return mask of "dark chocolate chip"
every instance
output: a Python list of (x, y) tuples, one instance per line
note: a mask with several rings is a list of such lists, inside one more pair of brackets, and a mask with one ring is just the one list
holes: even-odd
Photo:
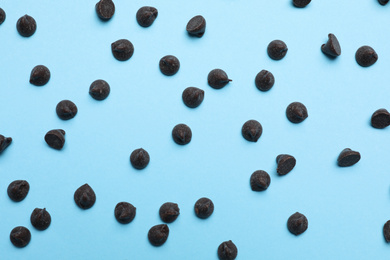
[(274, 77), (272, 73), (266, 70), (262, 70), (256, 75), (255, 82), (256, 87), (261, 91), (266, 91), (270, 90), (273, 86), (275, 81)]
[(222, 260), (232, 260), (236, 259), (238, 252), (236, 245), (230, 240), (228, 241), (222, 242), (219, 246), (217, 251), (219, 259)]
[(385, 5), (390, 1), (388, 0), (378, 0), (378, 1), (381, 5)]
[(96, 100), (103, 100), (107, 98), (110, 92), (110, 87), (108, 83), (106, 81), (102, 80), (96, 80), (91, 84), (89, 89), (89, 93), (93, 99), (94, 98)]
[(51, 217), (49, 213), (50, 212), (47, 212), (45, 208), (41, 209), (39, 208), (35, 208), (32, 213), (30, 219), (32, 226), (39, 230), (43, 230), (47, 229), (50, 225), (51, 223)]
[(135, 217), (136, 213), (136, 208), (131, 204), (127, 202), (121, 202), (116, 205), (114, 212), (115, 217), (118, 222), (122, 224), (127, 224), (131, 222), (132, 222)]
[(26, 14), (27, 15), (25, 15), (18, 19), (17, 24), (17, 29), (20, 35), (24, 37), (29, 37), (33, 35), (35, 33), (37, 26), (36, 22), (34, 18)]
[(297, 236), (303, 233), (307, 230), (308, 226), (308, 221), (306, 217), (302, 214), (298, 212), (297, 212), (292, 215), (289, 218), (287, 222), (287, 226), (289, 231), (293, 234)]
[(384, 224), (383, 230), (383, 234), (386, 242), (389, 243), (390, 241), (390, 220), (388, 221)]
[(196, 216), (202, 219), (205, 219), (211, 216), (214, 210), (214, 205), (212, 201), (208, 198), (201, 198), (195, 203), (194, 208)]
[(368, 46), (362, 46), (356, 51), (355, 58), (358, 64), (363, 67), (368, 67), (374, 64), (378, 59), (378, 55), (372, 47)]
[(178, 59), (174, 56), (172, 55), (167, 55), (160, 59), (159, 66), (160, 70), (164, 75), (169, 76), (175, 75), (178, 71), (180, 67), (180, 63)]
[(140, 148), (133, 151), (130, 156), (130, 161), (132, 165), (135, 169), (144, 169), (149, 164), (150, 158), (150, 157), (147, 151), (141, 148)]
[(371, 125), (375, 128), (382, 129), (390, 125), (390, 114), (387, 110), (382, 108), (383, 109), (379, 109), (374, 112), (371, 118)]
[(187, 23), (186, 29), (189, 35), (192, 36), (199, 37), (199, 38), (203, 36), (205, 32), (206, 26), (206, 21), (204, 17), (200, 15), (198, 15), (194, 17)]
[(293, 0), (293, 5), (300, 8), (306, 7), (311, 1), (312, 0)]
[(192, 133), (191, 128), (184, 124), (179, 124), (175, 126), (172, 131), (172, 135), (174, 142), (180, 145), (184, 145), (189, 144), (192, 138)]
[(158, 15), (158, 11), (156, 8), (149, 6), (144, 6), (139, 9), (136, 14), (136, 19), (139, 25), (143, 27), (147, 27), (151, 26), (157, 17)]
[(12, 140), (12, 138), (10, 137), (6, 137), (0, 134), (0, 154), (11, 144)]
[(100, 0), (95, 6), (96, 12), (98, 16), (100, 19), (105, 21), (110, 20), (113, 16), (115, 12), (115, 5), (112, 0)]
[(4, 10), (1, 8), (0, 9), (0, 25), (4, 22), (6, 18), (6, 14)]
[(150, 229), (148, 233), (148, 238), (150, 242), (153, 246), (161, 246), (167, 241), (169, 234), (169, 229), (167, 225), (165, 224), (159, 224), (161, 225), (156, 225), (151, 228)]
[(61, 150), (63, 147), (65, 143), (65, 131), (61, 129), (55, 129), (47, 132), (44, 139), (45, 139), (46, 143), (52, 148), (57, 150)]
[(229, 79), (225, 71), (224, 71), (220, 69), (215, 69), (211, 71), (210, 71), (208, 75), (208, 82), (209, 86), (215, 89), (220, 89), (227, 85), (227, 84), (233, 80)]
[(308, 116), (307, 108), (302, 103), (298, 102), (293, 102), (287, 107), (286, 111), (286, 115), (289, 121), (293, 123), (300, 123), (304, 121)]
[(112, 43), (111, 46), (112, 53), (114, 57), (115, 58), (120, 61), (126, 61), (130, 59), (133, 55), (134, 51), (134, 47), (132, 43), (129, 40), (125, 39), (121, 39)]
[(35, 66), (31, 72), (29, 82), (34, 85), (37, 86), (42, 86), (48, 83), (50, 76), (51, 75), (49, 70), (46, 66), (42, 65), (37, 65), (39, 66)]
[(31, 239), (31, 235), (30, 231), (26, 227), (20, 226), (18, 226), (13, 229), (10, 234), (10, 240), (11, 242), (15, 247), (22, 248), (28, 245)]
[(262, 126), (258, 121), (254, 120), (247, 120), (242, 127), (242, 136), (248, 141), (253, 142), (257, 142), (258, 140), (261, 136), (263, 131)]
[(59, 118), (63, 120), (67, 120), (71, 119), (75, 117), (78, 111), (77, 107), (72, 101), (68, 100), (63, 100), (59, 102), (56, 107), (56, 112)]
[(185, 105), (190, 108), (195, 108), (199, 106), (203, 101), (204, 97), (204, 91), (201, 89), (194, 87), (189, 87), (185, 89), (182, 94), (182, 98)]
[(296, 160), (293, 156), (286, 154), (281, 154), (276, 157), (277, 168), (277, 173), (280, 175), (285, 175), (289, 173), (295, 166), (296, 164)]
[(10, 199), (16, 202), (19, 202), (23, 200), (27, 196), (30, 187), (28, 182), (24, 180), (16, 180), (12, 182), (11, 182), (8, 187), (7, 190), (8, 195)]
[(162, 205), (159, 210), (159, 214), (162, 221), (166, 223), (171, 223), (177, 219), (177, 218), (180, 214), (180, 210), (178, 206), (178, 204), (169, 202), (167, 202)]
[(270, 42), (267, 49), (268, 54), (271, 59), (276, 60), (280, 60), (285, 57), (286, 54), (288, 50), (287, 46), (283, 41), (279, 40), (275, 40), (271, 42)]
[(357, 163), (361, 158), (361, 156), (359, 152), (351, 150), (352, 149), (347, 148), (343, 150), (342, 151), (337, 160), (338, 165), (341, 167), (346, 167), (351, 166)]
[(88, 184), (84, 184), (77, 189), (74, 194), (74, 200), (77, 206), (81, 208), (82, 209), (88, 209), (92, 207), (95, 204), (96, 198), (95, 192), (93, 190)]
[(328, 39), (327, 43), (322, 45), (321, 48), (321, 49), (323, 53), (332, 57), (336, 57), (341, 55), (341, 49), (338, 40), (335, 35), (330, 33), (329, 35), (328, 33)]
[(250, 185), (252, 190), (255, 191), (266, 191), (269, 186), (271, 181), (270, 177), (268, 173), (262, 170), (254, 171), (250, 178)]

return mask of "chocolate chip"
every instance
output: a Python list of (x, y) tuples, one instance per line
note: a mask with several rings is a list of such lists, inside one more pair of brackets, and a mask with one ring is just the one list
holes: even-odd
[(133, 151), (130, 156), (130, 161), (133, 167), (140, 170), (140, 169), (144, 169), (149, 164), (150, 158), (150, 157), (147, 151), (141, 148), (140, 148)]
[(112, 43), (111, 46), (112, 53), (114, 57), (115, 58), (120, 61), (126, 61), (130, 59), (133, 55), (134, 51), (134, 47), (132, 43), (129, 40), (125, 39), (121, 39)]
[(300, 8), (306, 7), (311, 1), (312, 0), (293, 0), (293, 5)]
[(385, 5), (390, 1), (388, 0), (378, 0), (378, 1), (381, 5)]
[(159, 224), (161, 225), (156, 225), (151, 228), (150, 229), (148, 233), (148, 238), (150, 242), (153, 246), (160, 246), (164, 244), (167, 241), (169, 233), (169, 229), (167, 225), (165, 224)]
[(189, 87), (185, 89), (182, 94), (182, 98), (185, 105), (190, 108), (195, 108), (199, 106), (203, 101), (204, 97), (204, 91), (201, 89), (194, 87)]
[(289, 231), (293, 234), (297, 236), (303, 233), (307, 230), (308, 226), (308, 221), (306, 217), (302, 214), (298, 212), (297, 212), (292, 215), (289, 218), (287, 222), (287, 226)]
[(121, 202), (117, 204), (115, 208), (114, 214), (117, 221), (122, 224), (127, 224), (131, 222), (132, 222), (135, 217), (136, 213), (136, 208), (131, 204), (127, 202)]
[(180, 214), (180, 210), (178, 206), (178, 204), (169, 202), (167, 202), (162, 205), (159, 210), (159, 214), (162, 221), (166, 223), (171, 223), (177, 219), (177, 218)]
[(111, 19), (115, 12), (115, 6), (112, 0), (100, 0), (95, 6), (96, 12), (99, 18), (105, 21), (107, 21)]
[(89, 93), (93, 99), (94, 98), (96, 100), (103, 100), (107, 98), (110, 92), (110, 87), (108, 83), (106, 81), (102, 80), (95, 80), (90, 86)]
[(158, 11), (156, 8), (148, 6), (144, 6), (139, 9), (136, 14), (136, 19), (139, 25), (143, 27), (147, 27), (151, 26), (157, 17), (158, 15)]
[(65, 131), (61, 129), (55, 129), (47, 132), (44, 139), (45, 139), (46, 143), (52, 148), (57, 150), (61, 150), (63, 147), (65, 143)]
[(0, 155), (12, 142), (12, 138), (10, 137), (6, 137), (0, 134)]
[(308, 116), (307, 108), (302, 103), (298, 102), (293, 102), (287, 107), (286, 111), (286, 115), (289, 121), (293, 123), (300, 123), (304, 121)]
[(256, 75), (255, 82), (256, 87), (261, 91), (266, 91), (270, 90), (273, 86), (275, 81), (274, 77), (272, 73), (266, 70), (262, 70)]
[(32, 213), (30, 219), (32, 226), (39, 230), (43, 230), (47, 229), (50, 225), (51, 223), (51, 217), (49, 213), (50, 212), (47, 212), (45, 208), (41, 209), (39, 208), (35, 208)]
[(95, 204), (96, 198), (95, 192), (93, 190), (88, 184), (84, 184), (77, 189), (74, 194), (74, 200), (77, 206), (84, 210), (90, 208)]
[(390, 125), (390, 114), (387, 110), (382, 108), (383, 109), (379, 109), (374, 112), (371, 118), (371, 125), (375, 128), (382, 129)]
[(283, 41), (279, 40), (275, 40), (271, 42), (270, 42), (267, 49), (268, 54), (271, 59), (276, 60), (280, 60), (285, 57), (286, 54), (288, 50), (287, 46)]
[(255, 191), (266, 191), (269, 186), (271, 181), (270, 177), (268, 173), (262, 170), (254, 171), (250, 178), (250, 185), (252, 190)]
[(285, 175), (291, 171), (295, 166), (296, 164), (296, 160), (293, 156), (286, 154), (281, 154), (276, 157), (277, 168), (277, 173), (280, 175)]
[(192, 138), (192, 132), (190, 128), (187, 125), (183, 124), (179, 124), (175, 126), (172, 131), (172, 135), (174, 142), (180, 145), (185, 145), (189, 143), (191, 143), (190, 142)]
[(211, 216), (214, 210), (214, 205), (212, 201), (208, 198), (201, 198), (195, 203), (194, 208), (196, 216), (202, 219), (205, 219)]
[(329, 35), (328, 33), (328, 39), (327, 43), (322, 45), (321, 48), (321, 49), (323, 53), (332, 57), (336, 57), (341, 55), (341, 49), (338, 40), (334, 34), (330, 33)]
[(11, 242), (15, 247), (22, 248), (28, 245), (31, 239), (31, 234), (29, 230), (25, 227), (21, 226), (18, 226), (13, 229), (10, 234), (10, 240)]
[(68, 100), (63, 100), (59, 102), (56, 107), (56, 112), (59, 118), (63, 120), (67, 120), (71, 119), (75, 117), (78, 111), (77, 107), (72, 101)]
[(352, 149), (347, 148), (343, 150), (342, 151), (337, 160), (338, 165), (341, 167), (346, 167), (351, 166), (357, 163), (361, 158), (361, 156), (359, 152), (351, 150)]
[(217, 251), (219, 259), (222, 260), (232, 260), (236, 259), (238, 252), (236, 245), (230, 240), (228, 241), (222, 242), (219, 246)]
[(180, 63), (178, 59), (174, 56), (170, 55), (167, 55), (160, 59), (159, 66), (160, 70), (164, 75), (169, 76), (175, 75), (178, 71), (180, 67)]
[(211, 71), (210, 71), (208, 75), (208, 82), (209, 86), (215, 89), (220, 89), (227, 85), (227, 84), (233, 80), (229, 79), (225, 71), (224, 71), (220, 69), (215, 69)]
[(15, 202), (20, 202), (20, 201), (24, 200), (28, 193), (30, 187), (28, 182), (24, 180), (15, 180), (8, 185), (7, 191), (9, 198)]
[(388, 221), (384, 224), (383, 230), (383, 234), (386, 242), (389, 243), (390, 241), (390, 220)]
[(257, 142), (260, 137), (261, 137), (263, 130), (261, 125), (258, 121), (254, 120), (247, 120), (242, 127), (242, 136), (248, 141), (253, 142)]
[(30, 78), (29, 82), (34, 85), (37, 86), (42, 86), (48, 83), (50, 76), (51, 75), (49, 70), (46, 66), (42, 65), (37, 65), (39, 66), (35, 66), (31, 72)]
[(33, 35), (35, 33), (37, 26), (36, 22), (34, 18), (26, 14), (27, 15), (25, 15), (18, 19), (17, 24), (17, 30), (21, 36), (25, 37), (29, 37)]
[(0, 25), (4, 22), (6, 18), (6, 14), (4, 10), (1, 8), (0, 9)]
[(362, 46), (356, 51), (355, 58), (358, 64), (363, 67), (368, 67), (374, 64), (378, 59), (378, 55), (372, 47), (368, 46)]
[(199, 38), (203, 36), (205, 32), (206, 25), (206, 21), (204, 17), (200, 15), (198, 15), (190, 19), (190, 20), (187, 24), (186, 29), (189, 35), (192, 36), (199, 37)]

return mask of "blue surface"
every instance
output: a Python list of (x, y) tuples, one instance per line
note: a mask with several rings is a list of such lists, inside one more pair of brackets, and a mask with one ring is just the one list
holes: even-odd
[[(116, 1), (116, 14), (107, 24), (99, 20), (94, 9), (97, 0), (80, 1), (4, 0), (0, 4), (7, 14), (5, 22), (0, 26), (1, 87), (0, 104), (0, 134), (14, 138), (13, 144), (0, 156), (0, 259), (217, 259), (217, 246), (230, 238), (238, 247), (238, 259), (387, 259), (390, 254), (390, 246), (385, 243), (381, 229), (390, 216), (389, 181), (390, 129), (376, 130), (369, 125), (370, 117), (377, 108), (389, 108), (390, 54), (388, 29), (390, 6), (381, 6), (374, 0), (367, 1), (339, 0), (314, 1), (304, 9), (293, 8), (290, 0), (270, 1), (206, 0), (190, 1)], [(179, 218), (169, 226), (170, 234), (167, 243), (158, 249), (150, 245), (146, 237), (150, 227), (161, 223), (158, 214), (159, 206), (168, 201), (179, 203), (181, 211)], [(85, 211), (78, 209), (73, 200), (74, 191), (86, 182), (96, 191), (97, 201), (93, 208)], [(126, 63), (114, 60), (109, 44), (121, 38), (128, 38), (135, 46), (134, 56)], [(27, 179), (31, 187), (27, 199), (15, 204), (7, 197), (6, 188), (15, 179)], [(114, 218), (114, 206), (121, 201), (128, 201), (137, 207), (137, 215), (130, 225), (121, 225)], [(30, 214), (35, 207), (46, 207), (52, 217), (52, 224), (45, 232), (36, 231), (29, 222)], [(372, 67), (362, 68), (355, 62), (354, 53), (361, 45), (371, 45), (377, 52), (380, 60)], [(190, 85), (206, 90), (204, 102), (196, 109), (188, 109), (181, 101), (182, 91)], [(299, 237), (291, 236), (286, 227), (287, 218), (297, 211), (305, 214), (309, 221), (309, 229)], [(309, 118), (297, 126), (286, 119), (285, 109), (292, 101), (300, 101), (308, 107)], [(9, 241), (9, 232), (19, 224), (28, 227), (33, 235), (30, 244), (24, 249), (15, 248)], [(257, 119), (263, 126), (263, 134), (257, 143), (249, 143), (241, 137), (241, 124), (250, 119)], [(234, 81), (220, 91), (207, 86), (207, 73), (214, 68), (223, 68)], [(251, 191), (248, 181), (253, 171), (260, 169), (267, 171), (272, 179), (269, 190), (259, 193)], [(135, 21), (136, 10), (145, 5), (155, 6), (159, 12), (156, 22), (149, 28), (141, 28)], [(38, 64), (46, 65), (52, 72), (50, 81), (45, 87), (34, 87), (28, 82), (31, 69)], [(66, 132), (66, 144), (62, 151), (51, 150), (42, 139), (47, 131), (62, 127)], [(185, 30), (188, 20), (199, 13), (207, 19), (207, 29), (203, 38), (189, 38)], [(158, 68), (159, 58), (169, 54), (177, 56), (182, 64), (179, 73), (172, 77), (163, 76)], [(361, 161), (351, 168), (338, 168), (335, 163), (339, 152), (347, 147), (357, 150), (363, 155)], [(79, 109), (77, 116), (70, 121), (61, 121), (55, 114), (55, 105), (64, 98), (74, 101)], [(188, 146), (178, 146), (172, 141), (171, 130), (178, 123), (187, 123), (193, 131), (193, 139)], [(277, 177), (275, 158), (280, 153), (293, 154), (297, 160), (296, 168), (285, 177)], [(196, 218), (193, 211), (194, 201), (204, 196), (211, 198), (215, 205), (214, 213), (207, 221)], [(19, 37), (15, 23), (24, 13), (33, 16), (37, 22), (37, 32), (30, 38)], [(146, 170), (136, 171), (129, 163), (130, 152), (141, 146), (149, 152), (152, 160)], [(333, 61), (321, 54), (320, 46), (326, 42), (328, 33), (334, 33), (340, 41), (342, 55)], [(100, 103), (88, 95), (89, 85), (97, 79), (105, 79), (111, 86), (111, 95)], [(276, 79), (275, 86), (267, 93), (259, 92), (254, 85), (254, 77), (262, 68), (271, 71)], [(282, 61), (274, 61), (267, 57), (266, 46), (274, 39), (284, 40), (290, 49)]]

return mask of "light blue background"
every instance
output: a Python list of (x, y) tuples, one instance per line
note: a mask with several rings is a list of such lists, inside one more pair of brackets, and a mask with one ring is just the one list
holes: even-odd
[[(390, 5), (384, 7), (373, 1), (338, 0), (314, 1), (304, 9), (293, 8), (290, 0), (267, 1), (250, 0), (146, 1), (115, 1), (116, 11), (111, 21), (104, 23), (97, 18), (94, 7), (97, 0), (42, 1), (4, 0), (0, 4), (7, 14), (6, 20), (0, 27), (0, 89), (0, 134), (14, 138), (13, 143), (0, 157), (0, 259), (217, 259), (217, 246), (230, 238), (239, 247), (238, 259), (387, 259), (390, 255), (390, 246), (385, 243), (382, 232), (383, 225), (390, 217), (389, 183), (390, 129), (376, 130), (369, 125), (370, 116), (378, 108), (389, 108), (390, 55), (389, 40)], [(149, 227), (161, 223), (158, 214), (159, 207), (167, 200), (178, 203), (182, 212), (176, 222), (169, 224), (170, 234), (166, 244), (159, 248), (152, 247), (146, 238)], [(85, 211), (78, 209), (73, 200), (74, 191), (86, 182), (96, 191), (97, 201), (93, 208)], [(135, 46), (134, 56), (126, 63), (114, 60), (109, 44), (121, 38), (128, 38)], [(8, 198), (6, 188), (15, 179), (27, 179), (31, 187), (27, 199), (15, 204)], [(292, 101), (300, 101), (308, 107), (309, 118), (300, 125), (291, 124), (285, 117), (285, 109)], [(137, 207), (137, 215), (130, 225), (121, 225), (114, 218), (114, 206), (121, 201), (128, 201)], [(380, 60), (370, 68), (362, 68), (355, 62), (354, 53), (361, 45), (371, 45), (377, 52)], [(36, 231), (30, 224), (30, 214), (35, 207), (46, 207), (52, 217), (52, 224), (45, 232)], [(297, 211), (306, 214), (310, 226), (302, 236), (295, 237), (285, 228), (288, 217)], [(191, 85), (205, 90), (205, 101), (196, 109), (188, 109), (181, 101), (182, 91)], [(9, 232), (19, 224), (28, 227), (33, 235), (30, 244), (24, 249), (15, 248), (9, 241)], [(241, 137), (241, 124), (250, 119), (257, 119), (263, 126), (263, 134), (257, 143), (249, 143)], [(214, 68), (223, 68), (234, 81), (220, 91), (207, 86), (207, 73)], [(248, 181), (253, 171), (266, 170), (272, 178), (269, 190), (259, 193), (251, 191)], [(145, 5), (155, 6), (159, 12), (155, 23), (149, 28), (141, 28), (135, 21), (136, 10)], [(51, 150), (42, 139), (47, 131), (62, 127), (66, 132), (66, 144), (62, 151)], [(199, 13), (207, 19), (207, 29), (203, 38), (189, 38), (185, 30), (188, 20)], [(349, 168), (338, 168), (335, 163), (339, 152), (346, 147), (358, 150), (363, 157), (358, 164)], [(171, 130), (178, 123), (187, 123), (193, 131), (193, 139), (188, 146), (178, 146), (172, 141)], [(158, 68), (159, 58), (169, 54), (177, 56), (182, 64), (179, 71), (173, 78), (162, 75)], [(80, 110), (71, 121), (61, 121), (55, 114), (55, 105), (64, 98), (74, 101)], [(334, 61), (321, 54), (320, 46), (326, 42), (328, 33), (334, 33), (339, 39), (343, 54)], [(47, 65), (53, 75), (46, 86), (36, 87), (28, 83), (31, 70), (37, 64)], [(275, 158), (280, 153), (293, 154), (297, 160), (296, 168), (285, 177), (277, 177)], [(211, 198), (215, 205), (214, 213), (207, 221), (196, 218), (193, 211), (194, 201), (204, 196)], [(22, 38), (16, 31), (16, 22), (24, 13), (33, 16), (37, 22), (37, 32), (30, 38)], [(129, 153), (142, 146), (152, 156), (149, 166), (143, 171), (134, 170), (129, 163)], [(97, 79), (105, 79), (111, 86), (110, 96), (100, 103), (88, 95), (89, 85)], [(268, 93), (259, 92), (253, 83), (256, 75), (262, 68), (271, 71), (277, 80), (274, 86)], [(274, 61), (267, 57), (266, 47), (274, 38), (284, 40), (290, 49), (282, 61)]]

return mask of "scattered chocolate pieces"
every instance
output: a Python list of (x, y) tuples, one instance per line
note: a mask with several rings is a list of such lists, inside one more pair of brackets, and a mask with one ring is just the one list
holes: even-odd
[(167, 225), (165, 224), (159, 224), (161, 225), (156, 225), (151, 228), (150, 229), (148, 233), (148, 238), (150, 242), (153, 246), (160, 246), (164, 244), (167, 240), (169, 235), (169, 229)]
[(10, 137), (6, 137), (0, 134), (0, 155), (12, 142), (12, 138)]
[(204, 97), (204, 91), (201, 89), (194, 87), (189, 87), (185, 89), (182, 94), (182, 98), (185, 105), (190, 108), (195, 108), (199, 106), (203, 101)]
[(212, 201), (208, 198), (201, 198), (195, 203), (194, 208), (196, 216), (202, 219), (205, 219), (211, 216), (214, 210), (214, 205)]
[(34, 18), (26, 14), (27, 15), (25, 15), (18, 19), (16, 27), (17, 27), (17, 30), (21, 36), (25, 37), (29, 37), (33, 35), (35, 33), (37, 26), (36, 22)]
[(57, 150), (61, 150), (63, 147), (65, 143), (65, 131), (61, 129), (55, 129), (47, 132), (44, 138), (47, 144), (52, 148)]
[(307, 6), (311, 1), (312, 0), (293, 0), (293, 5), (296, 7), (302, 8)]
[(242, 136), (248, 141), (253, 142), (257, 142), (260, 137), (261, 137), (262, 133), (263, 130), (261, 125), (258, 121), (254, 120), (247, 120), (242, 127)]
[(342, 151), (337, 160), (338, 166), (342, 167), (346, 167), (351, 166), (357, 163), (361, 158), (361, 156), (359, 152), (351, 150), (352, 149), (347, 148), (343, 150)]
[(75, 117), (78, 111), (77, 107), (72, 101), (68, 100), (63, 100), (59, 102), (56, 107), (56, 112), (59, 118), (63, 120), (67, 120), (71, 119)]
[(390, 241), (390, 220), (388, 221), (384, 224), (383, 230), (383, 234), (386, 242), (389, 243)]
[(281, 154), (276, 157), (277, 168), (277, 173), (282, 176), (287, 174), (294, 168), (296, 164), (296, 160), (293, 156), (286, 154)]
[(49, 213), (50, 212), (47, 212), (45, 208), (41, 209), (39, 208), (35, 208), (32, 213), (30, 219), (32, 226), (33, 226), (38, 230), (45, 230), (50, 226), (51, 222), (51, 217)]
[(87, 209), (91, 208), (94, 204), (96, 200), (96, 196), (94, 191), (93, 190), (88, 184), (84, 184), (75, 191), (74, 196), (74, 200), (77, 206), (84, 210)]
[(379, 109), (374, 112), (371, 118), (371, 125), (375, 128), (382, 129), (390, 125), (390, 114), (387, 110), (382, 108), (383, 109)]
[(388, 0), (378, 0), (379, 3), (384, 6), (385, 5), (390, 1)]
[(287, 53), (288, 49), (286, 44), (283, 41), (279, 40), (275, 40), (271, 42), (270, 42), (267, 49), (268, 54), (271, 59), (276, 60), (280, 60), (284, 58)]
[(100, 100), (99, 101), (103, 100), (107, 98), (110, 92), (110, 87), (109, 85), (106, 81), (102, 80), (96, 80), (90, 85), (89, 92), (90, 96), (96, 100)]
[(158, 15), (158, 11), (156, 8), (148, 6), (144, 6), (139, 9), (136, 14), (136, 19), (139, 25), (143, 27), (147, 27), (151, 26), (157, 17)]
[(22, 248), (28, 245), (31, 239), (31, 235), (30, 231), (26, 227), (20, 226), (18, 226), (13, 229), (10, 234), (10, 240), (11, 242), (15, 247)]
[(223, 242), (219, 245), (217, 253), (220, 260), (232, 260), (236, 259), (238, 252), (236, 245), (230, 240), (228, 241)]
[(321, 48), (321, 49), (323, 53), (332, 57), (336, 57), (341, 55), (341, 49), (338, 40), (334, 34), (330, 33), (329, 35), (328, 33), (328, 39), (327, 43), (322, 45)]
[(100, 0), (95, 6), (96, 12), (98, 16), (101, 20), (106, 21), (110, 20), (113, 16), (115, 12), (115, 5), (112, 0)]
[(308, 226), (308, 221), (306, 217), (302, 214), (298, 212), (297, 212), (292, 215), (289, 218), (287, 222), (287, 226), (289, 231), (293, 234), (297, 236), (303, 233), (307, 230)]
[(167, 55), (160, 59), (159, 66), (160, 70), (163, 74), (167, 76), (171, 76), (175, 75), (178, 71), (180, 67), (180, 63), (178, 59), (175, 56), (171, 55)]
[(119, 61), (126, 61), (130, 59), (133, 55), (134, 51), (134, 47), (132, 43), (129, 40), (125, 39), (121, 39), (112, 43), (111, 46), (112, 53), (114, 57), (115, 58)]
[(49, 70), (46, 66), (42, 65), (37, 65), (39, 66), (35, 66), (31, 72), (30, 78), (29, 82), (34, 85), (37, 86), (42, 86), (48, 83), (49, 80), (51, 75)]
[(19, 202), (23, 200), (27, 196), (30, 187), (28, 182), (24, 180), (14, 180), (16, 181), (11, 182), (8, 187), (7, 190), (8, 195), (11, 200), (15, 202)]
[(6, 18), (6, 14), (4, 10), (1, 8), (0, 9), (0, 25), (4, 22)]
[(184, 124), (179, 124), (175, 126), (172, 131), (172, 135), (174, 142), (180, 145), (184, 145), (189, 144), (192, 138), (192, 133), (191, 128)]
[(374, 64), (375, 64), (378, 59), (378, 55), (372, 47), (368, 46), (362, 46), (356, 51), (355, 58), (358, 64), (363, 67), (368, 67)]
[(130, 161), (132, 165), (135, 169), (144, 169), (149, 164), (150, 158), (150, 157), (147, 151), (142, 148), (140, 148), (133, 151), (130, 156)]
[(215, 69), (211, 71), (210, 71), (208, 75), (208, 82), (209, 86), (215, 89), (220, 89), (227, 85), (232, 80), (228, 78), (226, 72), (220, 69)]
[(255, 191), (265, 191), (269, 187), (271, 180), (269, 175), (266, 171), (260, 170), (254, 171), (250, 178), (250, 185), (252, 190)]
[(131, 222), (132, 222), (135, 217), (136, 213), (136, 208), (131, 204), (127, 202), (121, 202), (116, 205), (114, 212), (115, 217), (118, 222), (122, 224), (127, 224)]
[(186, 29), (189, 35), (192, 36), (199, 37), (199, 38), (203, 36), (205, 32), (206, 25), (206, 21), (204, 17), (200, 15), (198, 15), (194, 17), (187, 23)]
[(255, 80), (255, 84), (258, 90), (259, 89), (261, 91), (265, 91), (263, 92), (270, 90), (273, 86), (275, 81), (274, 77), (272, 73), (266, 70), (262, 70), (256, 75)]
[(300, 123), (304, 121), (308, 116), (307, 108), (302, 103), (298, 102), (293, 102), (287, 107), (286, 111), (286, 115), (289, 121), (293, 123)]
[(177, 218), (180, 214), (180, 210), (178, 206), (178, 204), (169, 202), (167, 202), (162, 205), (159, 210), (159, 214), (162, 221), (166, 223), (171, 223), (177, 219)]

